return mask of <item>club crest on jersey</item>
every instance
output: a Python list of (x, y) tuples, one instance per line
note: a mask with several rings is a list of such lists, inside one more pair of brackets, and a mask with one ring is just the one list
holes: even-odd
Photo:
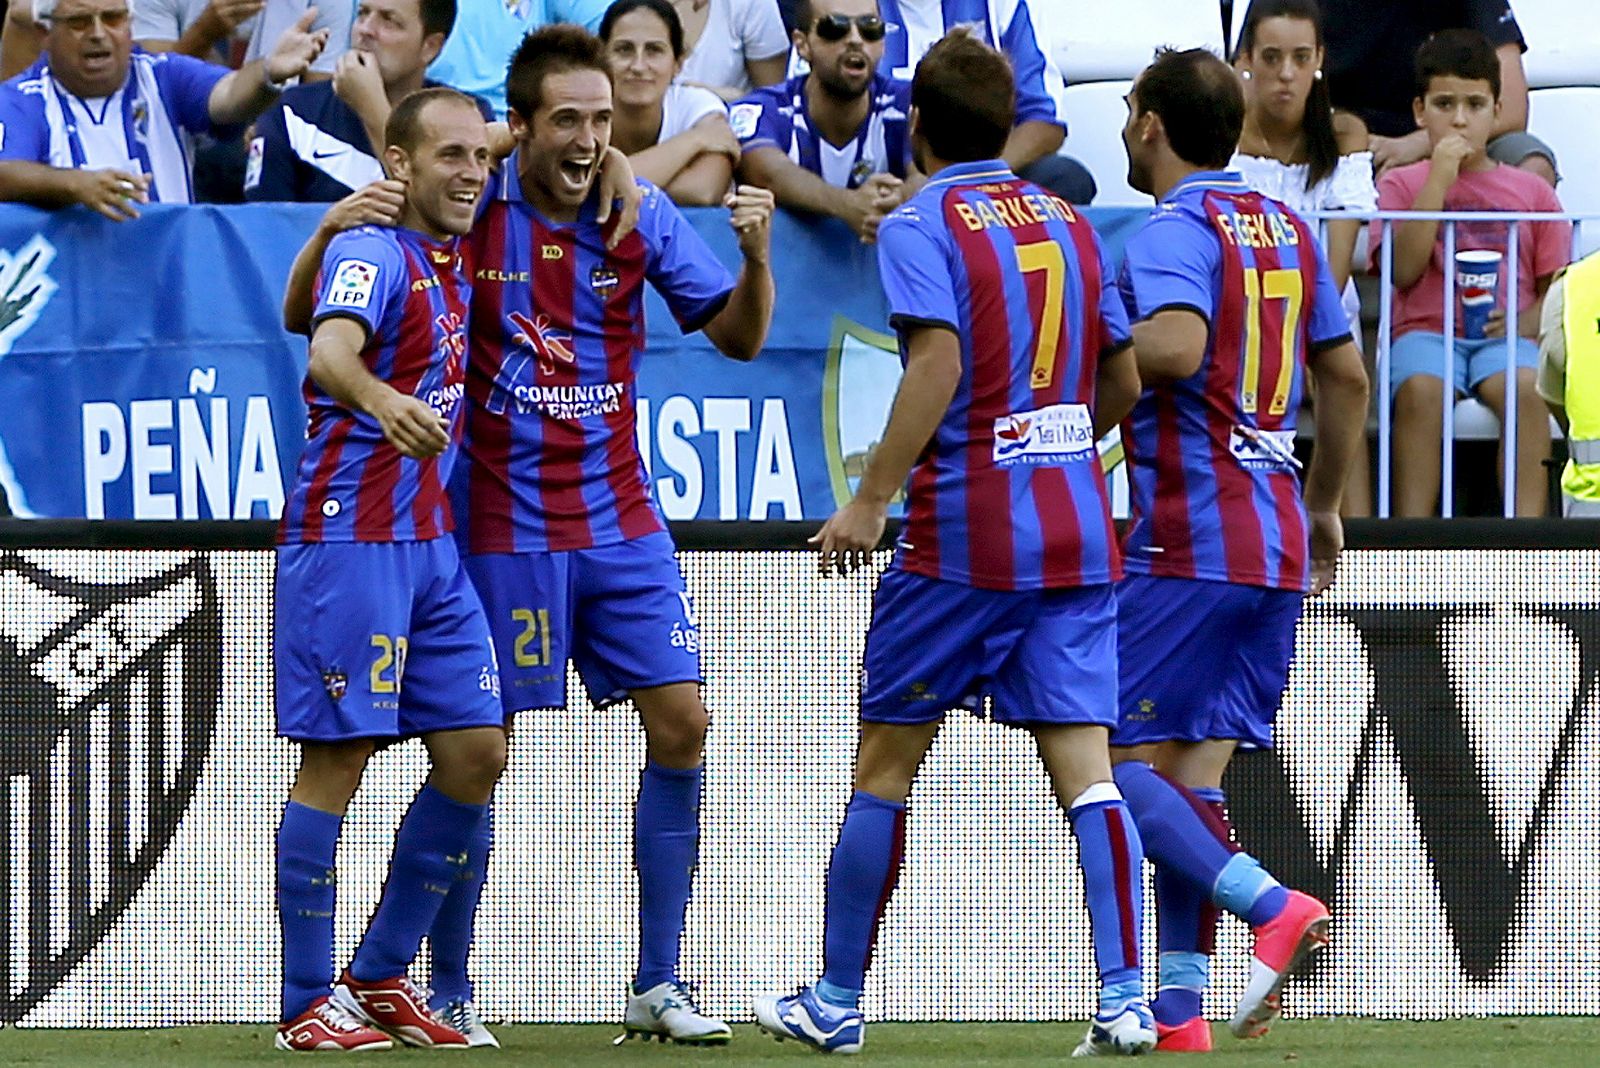
[(620, 276), (614, 269), (601, 265), (594, 268), (590, 275), (590, 286), (603, 299), (607, 298), (620, 282)]
[(345, 696), (348, 686), (348, 677), (346, 673), (338, 671), (324, 671), (321, 676), (325, 690), (334, 701), (339, 701)]
[(1032, 411), (1013, 413), (994, 420), (993, 462), (998, 467), (1033, 465), (1054, 465), (1089, 460), (1097, 455), (1091, 414), (1084, 404), (1056, 404)]
[(363, 260), (349, 259), (341, 261), (336, 267), (326, 299), (328, 305), (341, 307), (364, 308), (369, 306), (378, 273), (377, 265)]
[(858, 187), (868, 179), (874, 172), (873, 161), (865, 158), (856, 161), (851, 170), (849, 180), (849, 187), (853, 189)]

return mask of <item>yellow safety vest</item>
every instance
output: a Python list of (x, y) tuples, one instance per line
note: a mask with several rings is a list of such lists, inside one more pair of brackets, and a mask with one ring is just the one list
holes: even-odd
[(1569, 460), (1561, 476), (1564, 493), (1577, 500), (1600, 503), (1600, 255), (1591, 255), (1565, 270), (1563, 328), (1566, 352), (1566, 369), (1564, 401), (1569, 421), (1568, 440)]

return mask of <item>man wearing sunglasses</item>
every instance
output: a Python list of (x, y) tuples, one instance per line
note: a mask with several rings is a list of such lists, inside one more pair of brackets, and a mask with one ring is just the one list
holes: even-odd
[(887, 27), (874, 0), (801, 0), (798, 28), (791, 34), (797, 51), (809, 66), (809, 73), (757, 91), (732, 106), (729, 119), (743, 149), (740, 167), (741, 181), (771, 189), (779, 203), (787, 208), (844, 219), (864, 242), (875, 241), (877, 226), (908, 195), (904, 180), (912, 168), (906, 122), (911, 84), (876, 72), (883, 55)]
[(138, 216), (138, 203), (190, 203), (193, 199), (193, 136), (219, 127), (247, 123), (273, 102), (288, 80), (303, 74), (325, 45), (327, 31), (311, 31), (312, 11), (281, 35), (271, 54), (234, 71), (179, 54), (150, 54), (133, 44), (129, 0), (33, 0), (34, 17), (45, 29), (43, 54), (29, 69), (0, 86), (0, 199), (53, 208), (82, 204), (117, 222)]
[(1090, 203), (1096, 190), (1092, 175), (1079, 162), (1057, 154), (1066, 138), (1065, 122), (1060, 118), (1059, 103), (1066, 81), (1038, 40), (1045, 20), (1065, 11), (1065, 0), (881, 0), (881, 14), (889, 25), (881, 65), (884, 74), (909, 80), (920, 58), (953, 27), (966, 26), (984, 43), (1005, 53), (1014, 70), (1016, 91), (1016, 122), (1001, 156), (1016, 174), (1078, 204)]

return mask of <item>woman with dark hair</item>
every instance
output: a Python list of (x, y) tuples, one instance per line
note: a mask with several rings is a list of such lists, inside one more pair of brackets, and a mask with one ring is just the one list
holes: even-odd
[[(1320, 11), (1315, 0), (1254, 0), (1247, 13), (1234, 63), (1242, 78), (1246, 112), (1242, 134), (1232, 165), (1256, 191), (1283, 202), (1298, 213), (1347, 211), (1353, 213), (1376, 211), (1377, 201), (1366, 127), (1354, 114), (1333, 111), (1322, 69), (1325, 56)], [(1359, 299), (1350, 276), (1354, 248), (1362, 223), (1354, 219), (1328, 221), (1324, 239), (1329, 267), (1342, 293), (1353, 339), (1361, 340)], [(1354, 465), (1342, 509), (1344, 515), (1365, 515), (1371, 512), (1370, 478), (1364, 452)]]
[(688, 207), (719, 204), (728, 189), (741, 149), (727, 122), (725, 104), (709, 90), (676, 82), (684, 54), (683, 30), (675, 9), (665, 0), (616, 0), (605, 13), (599, 29), (613, 72), (614, 92), (611, 143), (627, 155), (636, 173), (664, 189), (674, 202)]

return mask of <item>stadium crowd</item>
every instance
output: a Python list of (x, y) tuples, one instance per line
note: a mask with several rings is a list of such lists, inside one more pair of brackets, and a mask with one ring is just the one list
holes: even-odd
[[(974, 24), (1010, 58), (1017, 80), (1016, 124), (1003, 156), (1018, 173), (1077, 204), (1093, 202), (1097, 178), (1073, 158), (1061, 102), (1065, 83), (1050, 47), (1074, 0), (618, 0), (551, 0), (459, 4), (453, 0), (27, 0), (9, 5), (0, 47), (0, 199), (53, 208), (82, 204), (116, 221), (137, 217), (140, 203), (268, 201), (333, 202), (384, 176), (376, 145), (391, 107), (422, 86), (449, 85), (476, 99), (485, 117), (505, 119), (505, 63), (521, 35), (546, 22), (577, 22), (606, 41), (616, 92), (611, 142), (680, 206), (715, 206), (736, 180), (770, 189), (783, 209), (842, 219), (867, 243), (883, 218), (921, 188), (907, 139), (909, 77), (916, 60), (952, 23)], [(1258, 0), (1248, 5), (1230, 56), (1244, 88), (1248, 116), (1232, 164), (1254, 188), (1305, 213), (1389, 210), (1558, 212), (1556, 152), (1530, 132), (1526, 44), (1507, 0), (1382, 3), (1351, 0)], [(1443, 348), (1443, 229), (1434, 223), (1398, 226), (1391, 366), (1393, 515), (1434, 515), (1439, 503)], [(1572, 245), (1564, 223), (1520, 223), (1518, 443), (1512, 493), (1517, 515), (1543, 515), (1549, 503), (1550, 419), (1534, 385), (1541, 299)], [(1491, 99), (1457, 126), (1416, 80), (1416, 51), (1436, 32), (1474, 30), (1492, 52), (1479, 63)], [(1321, 231), (1353, 328), (1372, 370), (1380, 226), (1329, 220)], [(1454, 394), (1477, 397), (1503, 420), (1508, 393), (1501, 357), (1506, 318), (1499, 311), (1469, 337), (1464, 316), (1456, 316)], [(1507, 251), (1506, 223), (1466, 223), (1457, 228), (1457, 248)], [(1347, 516), (1373, 513), (1372, 461), (1355, 463), (1342, 507)], [(1482, 146), (1468, 155), (1453, 133)]]

